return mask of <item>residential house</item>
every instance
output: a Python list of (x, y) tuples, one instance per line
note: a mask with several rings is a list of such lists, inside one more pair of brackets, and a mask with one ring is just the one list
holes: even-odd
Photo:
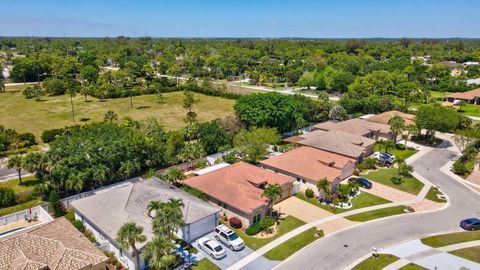
[(338, 122), (329, 121), (317, 124), (313, 126), (313, 130), (334, 131), (341, 131), (355, 135), (369, 138), (376, 139), (381, 138), (389, 140), (393, 138), (393, 134), (388, 124), (377, 123), (358, 118), (354, 118), (346, 121)]
[(461, 75), (463, 69), (463, 65), (458, 63), (455, 61), (442, 61), (439, 63), (446, 67), (451, 71), (451, 76), (456, 77)]
[(355, 163), (359, 163), (366, 157), (373, 154), (374, 148), (375, 140), (365, 137), (341, 131), (327, 131), (317, 130), (312, 132), (301, 135), (299, 137), (304, 139), (296, 142), (296, 145), (301, 146), (307, 146), (344, 156), (355, 160)]
[(454, 104), (458, 103), (458, 101), (462, 100), (466, 102), (467, 104), (471, 104), (480, 105), (480, 88), (478, 88), (473, 90), (465, 92), (460, 92), (450, 93), (446, 98), (446, 102), (448, 102)]
[(64, 218), (60, 218), (50, 222), (31, 227), (8, 235), (0, 238), (0, 269), (37, 270), (102, 270), (106, 269), (106, 263), (108, 258), (98, 249), (79, 231), (68, 221)]
[(319, 180), (325, 178), (332, 184), (332, 190), (336, 190), (340, 182), (346, 178), (352, 175), (355, 167), (355, 159), (322, 150), (312, 147), (301, 146), (280, 155), (261, 161), (260, 166), (266, 169), (279, 173), (293, 177), (299, 182), (302, 190), (310, 188), (318, 194), (316, 186)]
[(184, 184), (201, 191), (206, 194), (211, 202), (222, 207), (227, 217), (238, 216), (242, 221), (245, 227), (256, 223), (267, 215), (268, 199), (262, 195), (265, 187), (271, 184), (277, 184), (281, 186), (283, 191), (281, 198), (277, 199), (280, 201), (291, 196), (295, 191), (293, 185), (294, 179), (287, 176), (278, 174), (244, 162), (240, 162), (218, 169), (202, 175), (197, 176), (184, 180)]
[[(153, 235), (152, 228), (152, 220), (147, 214), (147, 205), (152, 201), (166, 202), (171, 198), (181, 199), (184, 203), (183, 212), (183, 217), (186, 224), (176, 235), (189, 243), (209, 233), (218, 225), (220, 209), (180, 189), (153, 177), (153, 178), (133, 183), (128, 183), (72, 202), (75, 213), (75, 218), (82, 221), (87, 229), (91, 231), (103, 249), (113, 252), (116, 258), (125, 266), (132, 270), (145, 269), (145, 263), (142, 258), (141, 265), (136, 265), (136, 260), (132, 255), (131, 250), (122, 249), (116, 241), (117, 232), (126, 222), (134, 222), (143, 227), (148, 240), (152, 239)], [(141, 252), (147, 242), (137, 244), (137, 247)]]
[(370, 122), (378, 123), (380, 124), (389, 125), (389, 122), (393, 117), (398, 116), (402, 118), (405, 122), (406, 127), (407, 126), (411, 125), (415, 125), (415, 115), (411, 114), (409, 114), (394, 110), (390, 111), (389, 111), (374, 115), (365, 119), (366, 120)]

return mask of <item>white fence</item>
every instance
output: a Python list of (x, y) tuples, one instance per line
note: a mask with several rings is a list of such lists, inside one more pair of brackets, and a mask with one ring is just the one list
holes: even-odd
[(45, 222), (52, 221), (53, 219), (48, 213), (42, 206), (36, 206), (29, 209), (26, 209), (15, 213), (0, 217), (0, 226), (4, 226), (13, 223), (17, 222), (21, 220), (25, 220), (25, 217), (32, 216), (30, 217), (34, 217), (36, 216), (40, 221)]

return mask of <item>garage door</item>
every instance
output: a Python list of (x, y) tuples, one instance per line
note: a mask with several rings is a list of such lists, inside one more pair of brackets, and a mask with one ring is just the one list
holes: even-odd
[(183, 232), (184, 240), (190, 242), (207, 234), (213, 231), (216, 226), (218, 225), (217, 215), (215, 214), (209, 216), (191, 224), (190, 224), (183, 229), (188, 230)]

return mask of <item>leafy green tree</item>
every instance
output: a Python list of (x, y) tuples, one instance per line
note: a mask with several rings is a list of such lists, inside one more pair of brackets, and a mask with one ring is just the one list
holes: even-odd
[(174, 265), (177, 259), (175, 255), (171, 251), (175, 248), (171, 240), (163, 235), (157, 235), (145, 245), (143, 253), (145, 257), (149, 260), (149, 267), (154, 270), (158, 270), (167, 269)]
[(231, 144), (231, 138), (227, 132), (223, 129), (217, 121), (208, 122), (199, 124), (198, 129), (198, 140), (207, 154), (212, 154), (218, 152), (221, 147), (230, 146)]
[(82, 67), (81, 67), (79, 72), (80, 76), (81, 79), (85, 81), (89, 84), (95, 83), (97, 81), (99, 72), (98, 68), (95, 67), (91, 65), (87, 65)]
[(449, 132), (454, 130), (458, 126), (459, 118), (459, 114), (450, 108), (445, 107), (441, 106), (429, 105), (424, 105), (419, 108), (416, 113), (415, 122), (418, 130), (426, 129), (426, 137), (429, 138), (434, 137), (436, 131), (441, 132)]
[(54, 78), (53, 78), (45, 80), (42, 84), (42, 86), (45, 91), (46, 94), (55, 96), (58, 95), (62, 95), (66, 93), (67, 89), (66, 85), (65, 84), (62, 80)]
[(268, 209), (269, 207), (270, 216), (272, 211), (274, 202), (278, 199), (281, 198), (283, 192), (282, 187), (278, 184), (270, 184), (263, 190), (262, 197), (268, 198), (269, 202)]
[(184, 94), (183, 103), (183, 108), (187, 109), (188, 111), (184, 121), (190, 125), (194, 123), (196, 120), (197, 114), (193, 111), (193, 107), (196, 102), (197, 104), (197, 100), (195, 100), (193, 92), (185, 90), (183, 93)]
[(140, 250), (135, 246), (139, 243), (144, 243), (147, 239), (143, 232), (144, 228), (140, 226), (133, 222), (129, 222), (122, 225), (122, 226), (117, 233), (116, 241), (122, 248), (126, 249), (130, 248), (132, 249), (133, 257), (135, 257), (137, 266), (140, 267)]
[(245, 160), (251, 163), (256, 163), (260, 159), (261, 159), (268, 153), (267, 149), (270, 144), (274, 144), (279, 142), (280, 137), (276, 129), (270, 128), (253, 128), (249, 130), (242, 130), (235, 136), (234, 140), (234, 144), (237, 151), (242, 157)]
[(405, 129), (405, 120), (398, 115), (393, 117), (388, 121), (388, 123), (392, 132), (393, 137), (393, 141), (396, 145), (398, 135), (402, 133)]
[(61, 200), (61, 199), (57, 192), (53, 190), (53, 191), (50, 192), (49, 197), (49, 208), (55, 217), (60, 217), (65, 215), (66, 213), (63, 203)]
[(178, 184), (179, 181), (184, 179), (185, 177), (183, 174), (182, 170), (176, 167), (172, 167), (174, 168), (169, 169), (161, 178), (171, 184)]
[(114, 121), (118, 120), (118, 115), (113, 111), (110, 110), (106, 112), (104, 116), (104, 121)]
[(338, 105), (337, 105), (330, 110), (329, 114), (329, 118), (336, 121), (343, 121), (347, 119), (348, 117), (347, 112), (342, 106)]

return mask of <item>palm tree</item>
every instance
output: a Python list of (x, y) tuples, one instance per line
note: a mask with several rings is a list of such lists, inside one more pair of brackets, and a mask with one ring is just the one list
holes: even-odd
[(151, 269), (158, 270), (163, 269), (167, 269), (176, 262), (176, 256), (170, 252), (174, 249), (174, 246), (171, 241), (171, 240), (162, 235), (156, 235), (151, 241), (146, 244), (143, 254), (144, 254), (145, 258), (149, 259), (149, 265)]
[(393, 134), (393, 141), (396, 145), (397, 138), (400, 133), (405, 129), (405, 120), (399, 116), (395, 116), (388, 121), (388, 123)]
[(282, 196), (283, 191), (280, 185), (278, 184), (269, 184), (264, 190), (262, 196), (263, 197), (265, 197), (269, 199), (269, 204), (268, 206), (270, 214), (271, 214), (274, 202), (279, 198)]
[(156, 214), (152, 222), (152, 226), (153, 230), (156, 234), (160, 234), (165, 236), (174, 234), (177, 231), (183, 226), (185, 225), (182, 208), (183, 208), (183, 204), (182, 200), (170, 200), (166, 203), (161, 203), (158, 205), (158, 209), (156, 209)]
[(23, 168), (23, 157), (19, 155), (10, 158), (7, 163), (7, 168), (12, 169), (13, 167), (17, 171), (19, 179), (19, 183), (22, 184), (22, 181), (21, 172)]
[(182, 208), (186, 205), (184, 204), (182, 199), (174, 198), (169, 198), (168, 202), (168, 206), (169, 205), (172, 207), (181, 209)]
[(121, 167), (120, 165), (119, 171), (125, 178), (126, 181), (130, 175), (131, 176), (135, 171), (136, 171), (140, 169), (140, 166), (135, 162), (131, 161), (127, 161), (125, 162), (121, 162)]
[(74, 88), (70, 88), (67, 90), (67, 94), (69, 94), (70, 98), (71, 107), (72, 115), (72, 121), (75, 122), (75, 114), (73, 102), (73, 98), (76, 94), (76, 90)]
[(393, 141), (389, 140), (388, 140), (384, 142), (385, 150), (386, 153), (388, 153), (388, 151), (390, 148), (394, 148), (395, 147), (395, 143)]
[(326, 177), (322, 179), (320, 179), (317, 183), (317, 188), (319, 192), (319, 194), (323, 194), (326, 197), (330, 192), (330, 184)]
[(400, 158), (398, 158), (394, 161), (397, 165), (397, 176), (398, 178), (400, 174), (406, 176), (412, 173), (413, 172), (413, 168), (412, 166), (407, 164), (404, 159)]
[(143, 227), (139, 226), (135, 222), (130, 222), (122, 225), (122, 226), (117, 233), (117, 237), (116, 240), (122, 248), (127, 249), (130, 247), (132, 249), (133, 255), (136, 259), (137, 265), (140, 269), (140, 252), (137, 248), (135, 244), (145, 242), (147, 239), (143, 232)]
[(405, 129), (407, 132), (405, 139), (405, 145), (404, 143), (405, 148), (407, 146), (407, 142), (410, 136), (415, 134), (418, 130), (416, 126), (414, 125), (409, 125), (405, 127)]

